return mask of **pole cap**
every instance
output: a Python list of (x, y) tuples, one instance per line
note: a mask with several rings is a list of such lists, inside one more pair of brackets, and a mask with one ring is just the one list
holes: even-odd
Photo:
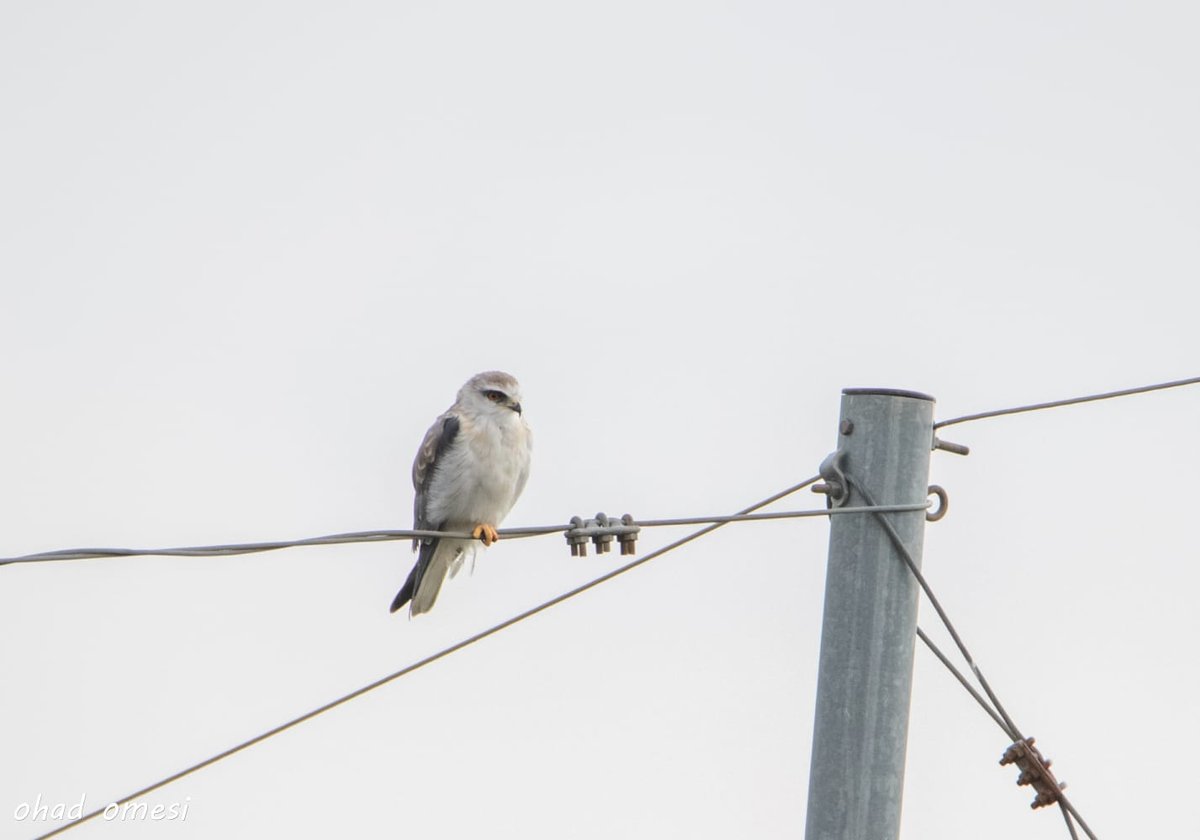
[(850, 396), (886, 396), (903, 397), (922, 400), (930, 402), (936, 402), (935, 397), (919, 392), (901, 389), (879, 388), (845, 388), (842, 392), (843, 395)]

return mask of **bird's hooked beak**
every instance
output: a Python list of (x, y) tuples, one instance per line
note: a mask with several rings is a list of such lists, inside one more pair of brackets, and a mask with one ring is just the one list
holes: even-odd
[(522, 407), (520, 403), (514, 401), (509, 404), (509, 407), (519, 415), (523, 414), (522, 413)]

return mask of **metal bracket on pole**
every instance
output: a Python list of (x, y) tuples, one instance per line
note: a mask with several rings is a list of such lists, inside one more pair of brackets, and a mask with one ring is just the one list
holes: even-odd
[(928, 494), (937, 497), (940, 503), (936, 509), (926, 513), (926, 522), (933, 522), (939, 521), (946, 515), (949, 505), (949, 500), (947, 491), (939, 485), (929, 485)]
[(825, 481), (819, 484), (813, 485), (811, 489), (813, 493), (823, 494), (827, 495), (827, 507), (831, 508), (844, 506), (849, 498), (850, 485), (846, 477), (842, 466), (845, 459), (845, 452), (839, 449), (827, 456), (822, 462), (819, 468), (819, 474)]
[(934, 435), (933, 440), (932, 449), (945, 451), (954, 454), (965, 456), (970, 455), (970, 450), (968, 446), (947, 441), (943, 441)]

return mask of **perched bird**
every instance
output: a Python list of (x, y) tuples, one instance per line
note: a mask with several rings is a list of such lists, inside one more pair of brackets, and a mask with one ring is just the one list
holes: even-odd
[(476, 539), (429, 538), (413, 540), (419, 558), (390, 607), (393, 613), (411, 601), (410, 616), (431, 610), (447, 575), (455, 575), (468, 555), (473, 556), (479, 540), (487, 547), (499, 538), (496, 529), (520, 496), (529, 475), (532, 435), (522, 412), (520, 388), (516, 379), (507, 373), (491, 371), (474, 375), (459, 391), (455, 403), (434, 422), (422, 441), (413, 465), (415, 530), (470, 532)]

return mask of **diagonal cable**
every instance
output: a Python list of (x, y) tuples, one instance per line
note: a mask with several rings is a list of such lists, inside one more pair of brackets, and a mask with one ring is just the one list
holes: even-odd
[[(723, 526), (725, 522), (715, 522), (577, 587), (375, 681), (214, 755), (109, 803), (105, 807), (127, 803), (159, 789), (195, 772), (225, 759), (447, 656), (469, 646), (629, 571)], [(818, 475), (779, 492), (738, 512), (737, 516), (746, 515), (813, 484), (819, 480)], [(46, 840), (103, 814), (105, 808), (98, 808), (33, 839)]]
[(1071, 815), (1061, 801), (1059, 801), (1060, 810), (1072, 839), (1073, 840), (1079, 840), (1073, 821), (1072, 823)]
[(988, 702), (970, 683), (967, 679), (953, 664), (931, 639), (930, 639), (918, 625), (916, 632), (918, 637), (971, 695), (981, 707), (997, 724), (1006, 735), (1011, 736), (1006, 723)]

